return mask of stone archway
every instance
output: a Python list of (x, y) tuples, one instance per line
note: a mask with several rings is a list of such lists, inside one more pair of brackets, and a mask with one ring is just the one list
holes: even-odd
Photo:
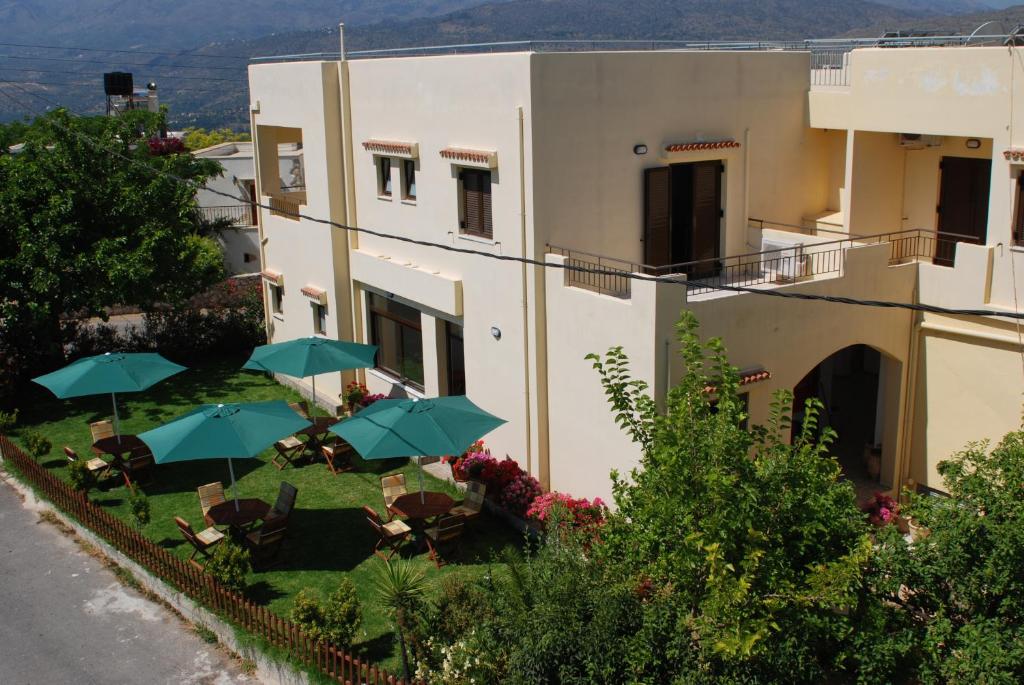
[(817, 396), (825, 406), (818, 424), (831, 427), (839, 434), (830, 451), (840, 464), (844, 477), (853, 482), (858, 492), (858, 500), (867, 500), (875, 491), (888, 489), (895, 480), (895, 459), (898, 428), (902, 363), (868, 345), (856, 344), (839, 350), (817, 364), (794, 388), (794, 433), (801, 429), (805, 399)]

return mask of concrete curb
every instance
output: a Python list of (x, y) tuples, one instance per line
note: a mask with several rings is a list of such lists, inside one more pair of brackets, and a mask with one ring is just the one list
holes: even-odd
[[(81, 538), (98, 549), (115, 563), (131, 573), (144, 589), (164, 601), (192, 624), (205, 627), (216, 635), (221, 645), (240, 657), (255, 664), (255, 677), (266, 685), (310, 685), (309, 675), (289, 665), (278, 662), (254, 647), (241, 644), (236, 635), (234, 628), (184, 594), (170, 587), (94, 533), (66, 515), (48, 501), (37, 497), (34, 491), (4, 469), (5, 476), (3, 480), (22, 496), (25, 508), (39, 513), (48, 512), (74, 531)], [(0, 456), (0, 468), (4, 462)]]

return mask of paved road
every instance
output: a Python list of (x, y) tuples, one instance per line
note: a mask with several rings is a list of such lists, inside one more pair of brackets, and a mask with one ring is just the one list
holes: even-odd
[(176, 616), (119, 583), (113, 574), (50, 524), (39, 520), (36, 513), (23, 508), (19, 496), (0, 478), (0, 685), (104, 684), (207, 684), (252, 683), (217, 646), (204, 643)]

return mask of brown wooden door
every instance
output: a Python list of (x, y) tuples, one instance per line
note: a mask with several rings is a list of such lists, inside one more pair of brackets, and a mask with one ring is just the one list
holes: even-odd
[(669, 167), (659, 167), (644, 170), (645, 193), (644, 260), (647, 265), (657, 267), (671, 263), (671, 171)]
[(690, 277), (702, 277), (717, 274), (719, 269), (720, 229), (722, 215), (721, 202), (721, 161), (710, 161), (692, 164), (692, 216), (687, 261), (716, 260), (697, 265), (690, 270)]
[(984, 243), (986, 237), (991, 173), (991, 160), (987, 159), (952, 157), (943, 157), (940, 164), (941, 174), (940, 193), (938, 211), (938, 239), (933, 261), (937, 264), (952, 266), (957, 242), (969, 242)]
[(253, 180), (244, 181), (249, 200), (250, 226), (259, 226), (259, 208), (257, 205), (257, 199), (255, 181)]

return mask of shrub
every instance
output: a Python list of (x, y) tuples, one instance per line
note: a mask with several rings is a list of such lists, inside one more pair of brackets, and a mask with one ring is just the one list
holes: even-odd
[(362, 621), (362, 608), (357, 596), (355, 587), (350, 580), (343, 578), (335, 592), (330, 595), (325, 603), (321, 603), (308, 589), (303, 589), (297, 596), (291, 612), (291, 620), (302, 628), (305, 633), (314, 639), (328, 642), (343, 648), (348, 648), (352, 643)]
[(95, 478), (88, 468), (85, 462), (81, 460), (68, 461), (68, 480), (71, 487), (80, 492), (86, 492), (95, 485)]
[(900, 505), (893, 497), (881, 492), (876, 492), (868, 508), (869, 521), (876, 526), (884, 526), (895, 522), (900, 510)]
[(218, 545), (206, 565), (206, 569), (214, 579), (230, 590), (241, 593), (247, 589), (247, 577), (251, 570), (251, 564), (248, 551), (229, 539), (226, 539)]
[(607, 512), (604, 502), (598, 497), (591, 501), (585, 498), (574, 498), (567, 494), (556, 492), (549, 492), (536, 497), (531, 503), (526, 512), (526, 517), (545, 524), (553, 514), (553, 510), (556, 506), (564, 509), (563, 521), (574, 528), (592, 528), (603, 523)]
[(135, 526), (140, 530), (151, 521), (150, 503), (146, 495), (140, 490), (133, 490), (128, 499), (129, 515)]
[(537, 479), (525, 473), (520, 473), (505, 486), (499, 497), (499, 502), (510, 512), (521, 517), (525, 516), (530, 503), (542, 494), (542, 489)]
[(24, 435), (23, 440), (26, 447), (31, 454), (37, 459), (50, 453), (53, 444), (41, 433), (34, 431), (29, 431)]
[(19, 410), (17, 408), (10, 412), (0, 411), (0, 434), (7, 434), (16, 426), (18, 417)]

